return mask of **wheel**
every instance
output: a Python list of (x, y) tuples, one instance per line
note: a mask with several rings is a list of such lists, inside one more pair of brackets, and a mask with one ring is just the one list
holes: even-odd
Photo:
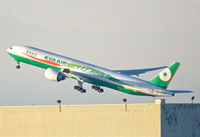
[(77, 85), (77, 90), (80, 91), (82, 90), (82, 88), (78, 86)]
[(20, 69), (20, 66), (18, 65), (17, 64), (16, 69)]
[(82, 93), (86, 93), (86, 91), (87, 90), (83, 89), (79, 91)]
[(100, 88), (98, 91), (100, 93), (102, 93), (104, 90)]
[(74, 86), (74, 89), (77, 90), (78, 88), (78, 86)]
[(100, 87), (96, 86), (95, 89), (97, 91), (99, 91)]
[(101, 93), (105, 91), (102, 89), (99, 90)]
[(94, 85), (92, 85), (92, 89), (95, 89), (97, 87)]

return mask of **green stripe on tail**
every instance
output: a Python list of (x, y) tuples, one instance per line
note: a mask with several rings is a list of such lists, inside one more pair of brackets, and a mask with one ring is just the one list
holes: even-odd
[(166, 89), (167, 88), (169, 84), (176, 72), (180, 65), (180, 63), (178, 62), (174, 62), (174, 63), (160, 73), (151, 79), (149, 82), (152, 84)]

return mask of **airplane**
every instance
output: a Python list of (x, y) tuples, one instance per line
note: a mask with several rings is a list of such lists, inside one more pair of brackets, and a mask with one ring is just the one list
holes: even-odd
[[(171, 65), (167, 67), (167, 66), (151, 68), (142, 69), (124, 70), (112, 70), (87, 63), (77, 60), (64, 56), (54, 53), (37, 48), (25, 45), (21, 46), (15, 45), (6, 50), (10, 56), (14, 58), (17, 63), (16, 69), (20, 69), (20, 62), (43, 68), (45, 69), (44, 77), (50, 80), (59, 82), (65, 80), (66, 78), (70, 78), (76, 80), (79, 84), (74, 86), (74, 89), (84, 94), (87, 90), (83, 88), (83, 84), (86, 83), (92, 84), (92, 88), (100, 93), (105, 91), (100, 87), (105, 87), (133, 95), (149, 96), (158, 97), (171, 97), (178, 93), (189, 93), (193, 91), (175, 90), (168, 90), (167, 88), (169, 84), (174, 76), (180, 65), (180, 62), (175, 62)], [(141, 79), (137, 76), (143, 73), (156, 70), (162, 69), (165, 68), (163, 71), (148, 81)]]

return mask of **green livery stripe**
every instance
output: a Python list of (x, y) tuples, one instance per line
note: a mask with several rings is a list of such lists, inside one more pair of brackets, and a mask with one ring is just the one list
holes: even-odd
[(67, 63), (67, 65), (66, 66), (70, 68), (74, 68), (79, 66), (77, 64)]
[(59, 67), (55, 67), (55, 66), (44, 63), (43, 63), (33, 60), (28, 59), (14, 54), (10, 53), (8, 53), (9, 55), (13, 57), (16, 61), (21, 62), (22, 62), (35, 66), (46, 69), (49, 68), (53, 68), (59, 70), (61, 69)]
[[(146, 93), (144, 91), (140, 91), (143, 89), (137, 89), (137, 87), (134, 87), (127, 85), (119, 80), (114, 78), (109, 75), (109, 77), (106, 77), (110, 80), (114, 82), (103, 81), (103, 80), (92, 77), (86, 76), (88, 80), (88, 84), (89, 83), (96, 85), (102, 86), (110, 88), (126, 93), (134, 95), (139, 95), (150, 96), (154, 96), (154, 94)], [(10, 53), (7, 53), (11, 56), (17, 61), (19, 62), (23, 62), (31, 65), (46, 69), (49, 68), (53, 68), (59, 70), (62, 68), (54, 66), (49, 64), (31, 59), (30, 59), (23, 57)], [(76, 67), (80, 66), (79, 65), (73, 64), (66, 64), (66, 66), (71, 68)], [(98, 72), (104, 74), (103, 72), (96, 71)], [(135, 88), (135, 90), (133, 89), (131, 88)], [(91, 80), (92, 82), (92, 83), (90, 82)]]

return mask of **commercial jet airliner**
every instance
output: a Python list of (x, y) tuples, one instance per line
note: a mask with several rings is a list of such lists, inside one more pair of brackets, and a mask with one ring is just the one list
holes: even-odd
[[(109, 88), (126, 93), (134, 95), (153, 96), (159, 96), (168, 97), (173, 96), (177, 93), (187, 93), (192, 91), (174, 90), (166, 90), (169, 84), (176, 72), (181, 63), (175, 62), (168, 67), (164, 66), (164, 67), (149, 68), (145, 69), (125, 70), (112, 70), (94, 65), (73, 59), (68, 57), (33, 47), (29, 46), (13, 46), (7, 50), (8, 54), (14, 58), (17, 63), (16, 69), (20, 69), (20, 62), (26, 63), (35, 66), (46, 69), (44, 74), (47, 79), (59, 82), (64, 80), (67, 78), (71, 78), (77, 80), (78, 84), (74, 86), (74, 89), (79, 91), (84, 94), (87, 90), (83, 88), (83, 83), (87, 83), (92, 84), (92, 89), (93, 89), (99, 92), (105, 92), (101, 87), (105, 87)], [(163, 71), (148, 81), (143, 80), (137, 77), (140, 74), (150, 71), (156, 70), (165, 68)]]

